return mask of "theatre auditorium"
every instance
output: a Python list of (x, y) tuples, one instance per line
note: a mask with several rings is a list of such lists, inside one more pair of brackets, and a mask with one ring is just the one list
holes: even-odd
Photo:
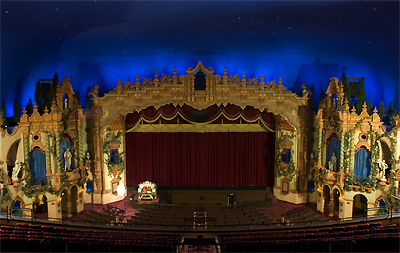
[(228, 77), (226, 69), (220, 74), (199, 62), (178, 76), (175, 68), (169, 75), (155, 73), (151, 78), (137, 76), (135, 80), (116, 80), (114, 91), (103, 94), (95, 82), (87, 94), (89, 106), (82, 106), (69, 78), (39, 79), (39, 87), (49, 87), (50, 92), (30, 108), (25, 108), (13, 127), (4, 117), (0, 118), (1, 230), (1, 251), (80, 252), (260, 252), (399, 252), (400, 119), (398, 115), (388, 115), (385, 123), (383, 113), (365, 103), (356, 109), (353, 105), (354, 99), (346, 93), (348, 84), (356, 85), (360, 78), (326, 77), (326, 89), (315, 113), (310, 106), (311, 93), (306, 81), (297, 93), (288, 90), (281, 80), (266, 80), (263, 76), (248, 78), (245, 72)]

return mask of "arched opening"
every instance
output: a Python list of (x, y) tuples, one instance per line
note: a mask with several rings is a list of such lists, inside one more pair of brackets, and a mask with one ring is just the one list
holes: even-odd
[(126, 145), (126, 169), (127, 185), (134, 186), (147, 180), (154, 182), (159, 186), (274, 186), (275, 152), (275, 116), (265, 111), (261, 112), (253, 107), (249, 106), (243, 109), (238, 106), (231, 104), (224, 106), (213, 105), (206, 108), (209, 113), (209, 124), (198, 124), (192, 121), (192, 112), (197, 109), (186, 105), (178, 106), (167, 104), (157, 109), (151, 106), (139, 112), (134, 112), (127, 115), (125, 123), (126, 129), (125, 141)]
[(19, 202), (19, 200), (15, 200), (12, 206), (12, 215), (15, 215), (21, 217), (22, 215), (22, 210), (19, 209), (22, 207), (20, 200)]
[(367, 199), (364, 195), (360, 194), (358, 194), (353, 197), (353, 217), (362, 216), (364, 215), (364, 210), (366, 210), (367, 206)]
[(390, 173), (392, 166), (391, 162), (390, 164), (391, 158), (391, 152), (389, 147), (387, 143), (386, 142), (381, 140), (382, 154), (382, 158), (388, 166), (385, 172), (384, 171), (385, 178), (389, 179), (390, 177)]
[(67, 211), (68, 203), (68, 191), (69, 190), (65, 189), (61, 192), (61, 203), (62, 219), (67, 218), (67, 214), (68, 210)]
[(35, 199), (33, 203), (36, 216), (36, 217), (41, 218), (47, 218), (48, 209), (47, 204), (47, 197), (44, 195), (38, 195)]
[(388, 210), (387, 210), (386, 206), (387, 208), (386, 202), (382, 199), (377, 203), (379, 203), (379, 207), (378, 214), (379, 216), (384, 215), (386, 215)]
[(77, 212), (77, 186), (72, 186), (71, 189), (71, 195), (70, 199), (71, 205), (71, 214), (76, 214)]
[(324, 205), (324, 212), (325, 214), (329, 214), (329, 210), (330, 196), (330, 190), (329, 186), (325, 185), (323, 188)]
[(339, 201), (340, 195), (340, 191), (338, 189), (334, 189), (333, 192), (334, 208), (334, 215), (337, 216), (339, 212), (339, 207), (340, 203)]
[[(12, 177), (13, 168), (15, 167), (17, 161), (18, 162), (16, 158), (17, 156), (18, 147), (21, 139), (20, 139), (16, 141), (15, 141), (10, 147), (7, 154), (7, 170), (9, 178), (11, 179)], [(17, 178), (21, 178), (21, 172), (22, 174), (21, 170)]]
[(17, 200), (13, 203), (12, 208), (15, 209), (21, 208), (21, 202), (18, 200)]
[(36, 147), (30, 152), (29, 157), (29, 167), (31, 171), (31, 185), (47, 185), (46, 172), (46, 156), (44, 152), (38, 147)]
[(195, 81), (194, 79), (195, 85), (195, 90), (205, 90), (206, 88), (206, 76), (202, 71), (200, 68), (196, 75), (195, 76)]
[(360, 181), (366, 181), (370, 174), (371, 168), (371, 162), (370, 164), (371, 157), (371, 153), (366, 149), (367, 148), (363, 146), (355, 153), (354, 168), (354, 179)]
[(63, 95), (63, 108), (64, 110), (69, 108), (69, 104), (70, 102), (67, 94), (65, 92)]

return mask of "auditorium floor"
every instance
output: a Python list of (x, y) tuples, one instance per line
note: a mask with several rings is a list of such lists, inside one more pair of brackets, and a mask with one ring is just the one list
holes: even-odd
[[(316, 207), (316, 203), (299, 204), (295, 204), (278, 200), (273, 194), (271, 190), (267, 194), (267, 198), (271, 198), (272, 202), (271, 207), (261, 209), (269, 216), (275, 220), (273, 221), (280, 221), (283, 216), (290, 210), (297, 208), (304, 205), (306, 209), (310, 209), (317, 213)], [(126, 211), (123, 215), (122, 222), (126, 222), (126, 219), (129, 218), (139, 212), (131, 207), (129, 198), (135, 193), (134, 189), (128, 189), (128, 196), (124, 200), (108, 204), (109, 205), (89, 204), (85, 204), (84, 212), (73, 216), (72, 219), (74, 219), (78, 216), (83, 215), (83, 213), (88, 212), (92, 210), (103, 213), (108, 208), (107, 206)], [(337, 218), (338, 214), (337, 212), (334, 212), (334, 217), (332, 218)], [(325, 215), (325, 219), (328, 220), (331, 218)], [(265, 198), (265, 193), (263, 195)]]

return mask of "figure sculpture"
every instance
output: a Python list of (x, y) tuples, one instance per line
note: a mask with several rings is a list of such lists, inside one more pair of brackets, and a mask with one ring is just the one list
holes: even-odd
[(385, 177), (385, 172), (388, 167), (388, 166), (385, 161), (386, 160), (381, 160), (379, 164), (380, 169), (378, 177), (379, 177), (380, 181), (387, 181)]
[(68, 107), (68, 101), (66, 97), (64, 100), (64, 109), (67, 109)]
[(65, 165), (64, 167), (66, 171), (69, 171), (71, 168), (71, 164), (72, 154), (69, 149), (69, 147), (64, 153), (64, 157)]
[(18, 175), (20, 171), (20, 164), (18, 160), (16, 160), (15, 163), (15, 165), (12, 172), (12, 179), (13, 181), (18, 180)]
[(337, 159), (336, 155), (334, 154), (336, 153), (333, 153), (330, 161), (329, 162), (329, 170), (332, 171), (336, 171)]

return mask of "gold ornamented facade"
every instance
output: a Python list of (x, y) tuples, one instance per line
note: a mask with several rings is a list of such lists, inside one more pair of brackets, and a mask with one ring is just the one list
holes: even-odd
[[(284, 87), (281, 80), (265, 82), (262, 74), (260, 78), (246, 78), (245, 72), (228, 77), (225, 70), (222, 76), (214, 74), (214, 69), (204, 67), (200, 61), (195, 68), (186, 70), (187, 74), (178, 77), (175, 69), (172, 76), (160, 75), (156, 71), (153, 78), (138, 78), (131, 82), (119, 80), (115, 90), (99, 97), (99, 85), (93, 84), (90, 94), (92, 101), (91, 109), (85, 112), (75, 98), (69, 78), (64, 78), (58, 87), (51, 107), (40, 116), (36, 106), (31, 117), (24, 111), (19, 124), (11, 133), (1, 129), (0, 161), (2, 170), (2, 186), (8, 190), (2, 199), (2, 207), (11, 206), (18, 200), (22, 207), (32, 209), (37, 203), (39, 196), (46, 197), (48, 218), (61, 218), (64, 212), (69, 216), (74, 212), (82, 211), (85, 203), (107, 204), (125, 198), (116, 193), (115, 187), (120, 184), (126, 185), (126, 158), (125, 119), (129, 113), (142, 111), (151, 106), (157, 109), (165, 105), (181, 106), (186, 105), (199, 111), (214, 105), (221, 106), (232, 104), (243, 109), (248, 106), (274, 114), (276, 125), (275, 133), (276, 141), (274, 179), (274, 194), (278, 199), (294, 203), (316, 202), (318, 210), (322, 212), (328, 201), (330, 215), (337, 208), (341, 218), (352, 216), (354, 196), (360, 194), (367, 198), (368, 207), (377, 206), (381, 199), (389, 204), (398, 201), (392, 193), (398, 186), (399, 174), (400, 137), (399, 118), (395, 119), (396, 124), (391, 131), (385, 131), (376, 110), (369, 116), (365, 106), (360, 116), (350, 109), (337, 78), (332, 78), (326, 93), (327, 97), (321, 102), (317, 115), (309, 108), (308, 85), (304, 83), (302, 96), (298, 96)], [(361, 147), (371, 152), (371, 173), (366, 181), (360, 182), (354, 179), (354, 155)], [(31, 152), (36, 149), (44, 153), (46, 166), (45, 183), (36, 186), (29, 167)], [(336, 171), (329, 170), (328, 143), (333, 135), (340, 143), (339, 165)], [(379, 173), (379, 163), (385, 159), (391, 170), (385, 182), (377, 177)], [(67, 143), (73, 152), (71, 169), (67, 165), (61, 143)], [(205, 74), (206, 89), (196, 89), (195, 76), (200, 71)], [(14, 181), (10, 176), (15, 167), (16, 161), (20, 161), (21, 172)], [(111, 149), (120, 154), (118, 162), (113, 162), (110, 153)], [(283, 153), (289, 151), (291, 155), (289, 163), (282, 160)], [(93, 187), (92, 194), (87, 191), (87, 187)], [(310, 190), (310, 184), (313, 180), (315, 184)]]

